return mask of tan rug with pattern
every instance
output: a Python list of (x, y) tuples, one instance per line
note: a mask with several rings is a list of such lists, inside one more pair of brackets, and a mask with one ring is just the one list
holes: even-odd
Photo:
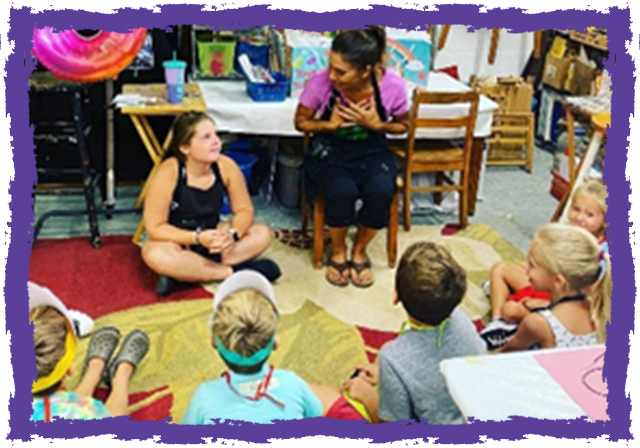
[[(393, 337), (404, 320), (403, 309), (391, 303), (394, 271), (386, 267), (385, 233), (378, 235), (372, 244), (370, 251), (376, 282), (372, 288), (366, 289), (332, 287), (324, 278), (324, 270), (315, 270), (311, 267), (309, 242), (299, 231), (276, 231), (276, 240), (266, 255), (279, 263), (285, 275), (274, 285), (282, 318), (278, 331), (280, 346), (269, 361), (277, 367), (292, 370), (308, 381), (338, 386), (352, 371), (354, 365), (373, 358), (382, 344)], [(193, 392), (201, 382), (219, 377), (225, 367), (210, 344), (210, 337), (207, 325), (211, 310), (211, 299), (185, 298), (135, 306), (102, 315), (96, 321), (96, 326), (113, 325), (119, 327), (123, 335), (133, 328), (141, 328), (149, 334), (153, 345), (135, 375), (131, 386), (130, 410), (135, 420), (159, 420), (170, 416), (179, 421)], [(444, 226), (414, 226), (411, 232), (399, 232), (399, 256), (410, 243), (422, 240), (435, 241), (447, 246), (468, 272), (468, 291), (461, 308), (476, 322), (484, 317), (490, 308), (480, 286), (487, 277), (489, 268), (500, 260), (518, 263), (524, 262), (523, 254), (488, 226), (475, 224), (453, 235), (443, 235)], [(88, 341), (84, 339), (79, 346), (76, 374), (68, 380), (67, 387), (73, 388), (77, 383)], [(215, 295), (216, 284), (203, 286)], [(104, 397), (106, 390), (99, 390), (97, 396)]]

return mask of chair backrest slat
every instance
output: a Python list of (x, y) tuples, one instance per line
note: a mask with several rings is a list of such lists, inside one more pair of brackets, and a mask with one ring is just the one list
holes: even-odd
[(414, 120), (415, 128), (454, 128), (467, 127), (469, 124), (469, 116), (453, 118), (418, 118)]
[[(420, 89), (415, 89), (413, 93), (413, 98), (410, 116), (409, 143), (409, 152), (412, 153), (417, 129), (432, 128), (438, 129), (465, 128), (465, 149), (470, 150), (476, 121), (479, 102), (479, 94), (477, 90), (472, 90), (465, 92), (443, 92), (427, 91)], [(466, 108), (466, 115), (454, 117), (420, 117), (420, 107), (422, 104), (434, 106), (458, 105)], [(462, 112), (455, 112), (459, 115)]]

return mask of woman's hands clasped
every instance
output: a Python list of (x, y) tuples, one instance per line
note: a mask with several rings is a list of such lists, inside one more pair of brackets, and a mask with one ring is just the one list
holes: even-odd
[(336, 102), (332, 116), (336, 114), (346, 123), (350, 123), (358, 125), (377, 131), (382, 124), (377, 111), (375, 99), (373, 97), (356, 103), (348, 100), (346, 105), (341, 101)]

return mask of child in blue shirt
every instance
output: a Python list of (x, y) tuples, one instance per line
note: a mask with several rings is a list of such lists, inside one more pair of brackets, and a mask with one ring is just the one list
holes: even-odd
[(322, 416), (322, 406), (306, 382), (292, 372), (276, 369), (266, 364), (271, 352), (277, 348), (276, 329), (279, 316), (272, 287), (268, 280), (257, 272), (246, 270), (231, 275), (219, 287), (214, 299), (211, 324), (212, 344), (228, 368), (221, 377), (201, 384), (193, 395), (182, 419), (181, 424), (213, 424), (212, 419), (249, 421), (255, 423), (271, 423), (275, 420), (287, 420)]

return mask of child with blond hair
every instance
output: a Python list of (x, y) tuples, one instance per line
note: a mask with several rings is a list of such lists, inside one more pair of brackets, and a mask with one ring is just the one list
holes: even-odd
[[(64, 378), (73, 371), (78, 336), (74, 327), (72, 315), (63, 303), (48, 289), (30, 282), (28, 286), (29, 292), (29, 317), (34, 326), (34, 347), (38, 377), (32, 386), (33, 402), (31, 420), (50, 422), (56, 418), (85, 420), (126, 415), (128, 403), (128, 391), (131, 378), (148, 349), (149, 345), (148, 337), (140, 330), (134, 330), (127, 337), (115, 357), (111, 361), (111, 356), (119, 343), (120, 333), (115, 327), (103, 327), (96, 331), (91, 338), (84, 363), (84, 369), (81, 381), (74, 393), (63, 389)], [(92, 397), (96, 387), (105, 376), (112, 390), (105, 404)]]
[[(506, 263), (497, 263), (491, 268), (489, 281), (487, 282), (491, 304), (491, 312), (492, 320), (481, 333), (491, 350), (504, 344), (516, 331), (518, 323), (533, 309), (547, 306), (549, 302), (549, 295), (544, 291), (538, 291), (530, 285), (524, 267)], [(577, 188), (572, 197), (568, 217), (568, 224), (580, 227), (591, 233), (597, 240), (601, 250), (608, 254), (608, 246), (605, 233), (607, 225), (605, 216), (607, 211), (606, 199), (608, 195), (606, 186), (598, 179), (589, 178)]]
[(292, 372), (276, 369), (266, 363), (272, 351), (277, 349), (276, 330), (279, 317), (272, 286), (264, 276), (255, 271), (245, 270), (233, 274), (222, 282), (215, 295), (211, 323), (212, 345), (229, 369), (219, 378), (201, 384), (193, 395), (181, 420), (181, 424), (216, 424), (212, 419), (237, 420), (259, 423), (271, 423), (275, 420), (285, 420), (322, 416), (322, 406), (306, 382)]
[(537, 231), (530, 246), (528, 256), (527, 276), (531, 284), (536, 290), (548, 292), (550, 297), (550, 303), (548, 307), (536, 310), (524, 317), (515, 334), (499, 351), (503, 352), (533, 348), (578, 347), (606, 341), (606, 323), (610, 318), (611, 291), (610, 268), (607, 254), (602, 250), (594, 236), (583, 228), (561, 224), (548, 224)]

